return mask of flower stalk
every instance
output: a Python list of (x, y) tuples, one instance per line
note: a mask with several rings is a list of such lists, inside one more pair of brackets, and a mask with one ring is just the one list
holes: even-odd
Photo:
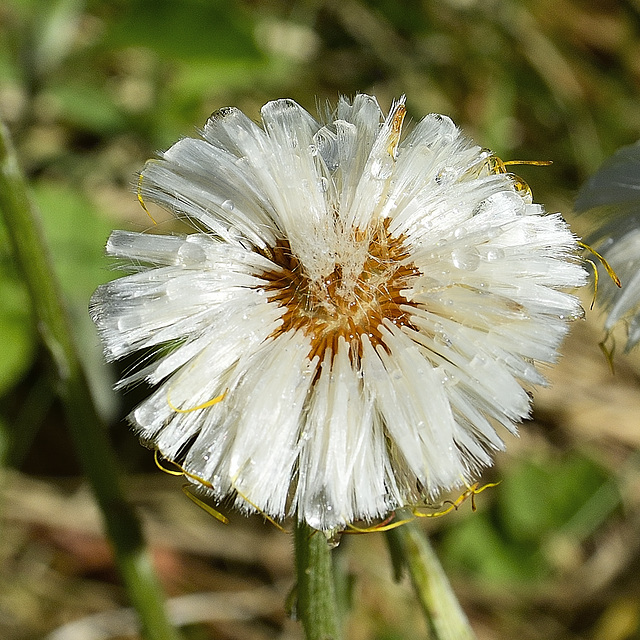
[(103, 516), (107, 534), (113, 547), (117, 564), (130, 600), (139, 614), (143, 637), (148, 640), (177, 640), (178, 635), (167, 619), (162, 592), (156, 577), (138, 518), (125, 497), (115, 455), (93, 401), (73, 337), (67, 313), (64, 307), (36, 209), (31, 200), (5, 125), (0, 122), (0, 210), (4, 217), (15, 256), (30, 294), (39, 331), (56, 367), (59, 395), (64, 405), (68, 424), (78, 457), (92, 487)]
[(337, 604), (331, 550), (324, 534), (311, 528), (303, 522), (298, 522), (295, 531), (295, 555), (297, 579), (297, 597), (296, 616), (302, 623), (307, 640), (337, 640), (341, 638), (339, 613)]
[(453, 591), (446, 575), (426, 535), (412, 522), (386, 532), (392, 559), (396, 569), (396, 578), (400, 577), (404, 569), (408, 570), (416, 594), (424, 613), (432, 640), (475, 640), (475, 635)]

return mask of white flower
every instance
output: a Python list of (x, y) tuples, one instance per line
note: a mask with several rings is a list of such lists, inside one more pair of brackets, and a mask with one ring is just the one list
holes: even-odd
[(586, 274), (575, 258), (576, 243), (560, 215), (547, 215), (503, 172), (495, 173), (496, 159), (464, 137), (446, 116), (428, 115), (400, 142), (404, 100), (397, 102), (385, 120), (374, 98), (359, 94), (351, 103), (341, 98), (332, 122), (323, 126), (292, 100), (277, 100), (262, 107), (262, 128), (235, 109), (222, 109), (209, 119), (199, 139), (183, 139), (146, 167), (141, 180), (142, 195), (192, 222), (202, 231), (188, 236), (165, 236), (115, 231), (108, 241), (107, 253), (136, 265), (134, 273), (99, 288), (90, 306), (111, 360), (141, 349), (157, 348), (163, 356), (121, 383), (144, 379), (159, 388), (130, 417), (142, 438), (179, 464), (219, 500), (230, 496), (243, 511), (259, 510), (278, 519), (292, 513), (318, 530), (339, 529), (356, 520), (372, 521), (399, 506), (433, 500), (441, 491), (468, 483), (504, 444), (496, 429), (511, 431), (530, 411), (529, 389), (545, 381), (535, 365), (554, 361), (569, 320), (582, 314), (577, 299), (561, 290), (583, 285)]
[(608, 312), (604, 330), (611, 332), (617, 324), (622, 323), (626, 326), (627, 337), (626, 352), (640, 342), (640, 142), (620, 149), (600, 167), (598, 171), (583, 185), (575, 204), (575, 210), (580, 213), (586, 213), (592, 220), (595, 228), (589, 241), (606, 259), (622, 282), (622, 288), (618, 288), (607, 275), (599, 280), (597, 300)]

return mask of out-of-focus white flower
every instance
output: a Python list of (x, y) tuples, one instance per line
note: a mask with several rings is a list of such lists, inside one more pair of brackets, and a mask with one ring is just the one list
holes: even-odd
[(605, 161), (598, 171), (585, 183), (579, 193), (574, 209), (589, 216), (595, 228), (589, 240), (590, 244), (604, 256), (624, 285), (619, 289), (607, 276), (600, 279), (597, 299), (608, 312), (604, 328), (608, 333), (619, 323), (624, 323), (627, 331), (627, 352), (640, 341), (640, 143), (620, 148), (612, 157)]
[(117, 231), (108, 239), (107, 254), (135, 264), (134, 273), (99, 288), (90, 309), (105, 342), (107, 358), (116, 359), (140, 349), (159, 348), (163, 357), (122, 381), (122, 385), (143, 379), (160, 387), (130, 415), (142, 438), (176, 461), (219, 500), (229, 496), (241, 510), (259, 510), (278, 519), (292, 513), (318, 530), (339, 529), (356, 520), (372, 521), (399, 506), (433, 500), (441, 491), (468, 483), (503, 445), (498, 428), (510, 431), (530, 412), (529, 388), (545, 382), (536, 364), (554, 362), (569, 320), (582, 314), (577, 298), (562, 290), (584, 285), (585, 273), (575, 257), (576, 242), (560, 215), (548, 215), (496, 165), (495, 158), (463, 136), (447, 116), (427, 115), (401, 143), (403, 99), (384, 118), (374, 97), (359, 95), (351, 102), (341, 98), (332, 121), (323, 126), (292, 100), (271, 101), (262, 108), (262, 128), (232, 107), (220, 110), (205, 124), (201, 139), (183, 139), (143, 169), (141, 195), (190, 220), (201, 232), (185, 236), (164, 236)]

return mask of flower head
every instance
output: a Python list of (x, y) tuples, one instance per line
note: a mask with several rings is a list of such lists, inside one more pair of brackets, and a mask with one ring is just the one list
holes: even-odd
[(207, 121), (200, 139), (182, 139), (142, 171), (141, 195), (190, 220), (201, 231), (187, 236), (167, 236), (115, 231), (108, 241), (107, 253), (136, 265), (134, 273), (99, 288), (90, 306), (111, 360), (140, 349), (161, 348), (163, 356), (122, 381), (122, 385), (143, 379), (159, 388), (130, 415), (135, 428), (167, 458), (176, 460), (219, 499), (230, 497), (241, 510), (259, 510), (277, 519), (293, 513), (316, 529), (339, 529), (356, 520), (372, 521), (399, 506), (433, 500), (441, 491), (465, 484), (504, 447), (498, 430), (515, 431), (515, 424), (530, 413), (529, 388), (545, 382), (536, 365), (554, 361), (569, 319), (581, 315), (578, 299), (562, 290), (583, 285), (586, 273), (574, 258), (576, 243), (560, 215), (546, 215), (508, 174), (496, 170), (490, 153), (467, 140), (447, 117), (429, 114), (401, 141), (404, 103), (398, 100), (385, 119), (374, 97), (359, 95), (351, 102), (341, 98), (332, 120), (323, 126), (292, 100), (271, 101), (262, 108), (262, 128), (236, 109), (221, 109)]
[(611, 158), (607, 159), (599, 169), (582, 187), (575, 204), (575, 210), (591, 219), (593, 229), (589, 242), (602, 253), (623, 284), (621, 289), (609, 278), (604, 278), (596, 298), (608, 312), (604, 328), (609, 334), (617, 324), (625, 324), (627, 337), (626, 352), (640, 343), (640, 142), (620, 148)]

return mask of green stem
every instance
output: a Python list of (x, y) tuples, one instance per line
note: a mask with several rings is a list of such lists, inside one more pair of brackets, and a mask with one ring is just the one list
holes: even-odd
[(297, 616), (302, 622), (307, 640), (338, 640), (341, 636), (339, 615), (336, 598), (331, 552), (328, 542), (323, 533), (312, 529), (304, 523), (298, 523), (295, 529), (295, 552), (297, 579)]
[(453, 591), (446, 575), (426, 535), (412, 522), (386, 532), (392, 559), (396, 568), (397, 577), (402, 574), (401, 569), (407, 567), (415, 590), (423, 610), (433, 640), (474, 640), (475, 636), (463, 611)]
[(31, 201), (5, 126), (0, 121), (0, 210), (4, 215), (16, 258), (30, 293), (39, 330), (56, 366), (58, 377), (59, 394), (64, 404), (68, 424), (80, 462), (90, 482), (102, 512), (107, 533), (114, 549), (116, 561), (129, 597), (139, 614), (143, 635), (148, 640), (177, 640), (178, 634), (168, 621), (164, 607), (164, 599), (145, 545), (139, 520), (125, 498), (115, 454), (94, 404), (72, 335), (68, 316), (64, 307), (36, 210)]

